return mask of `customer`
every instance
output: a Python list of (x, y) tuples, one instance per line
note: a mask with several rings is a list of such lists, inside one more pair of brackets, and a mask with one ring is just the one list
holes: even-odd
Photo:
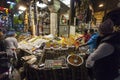
[(88, 33), (88, 29), (84, 29), (83, 38), (82, 36), (83, 40), (83, 43), (86, 43), (90, 38), (90, 34)]
[(113, 27), (116, 26), (118, 27), (120, 24), (120, 9), (117, 10), (113, 11), (111, 11), (111, 12), (107, 14), (107, 16), (104, 20), (104, 21), (99, 27), (100, 37), (98, 42), (98, 46), (96, 50), (91, 54), (90, 55), (87, 59), (86, 62), (86, 67), (90, 67), (89, 68), (94, 66), (94, 71), (96, 75), (95, 74), (96, 80), (114, 80), (117, 76), (118, 78), (119, 73), (118, 72), (119, 60), (120, 54), (119, 50), (117, 46), (120, 46), (120, 35), (119, 31), (114, 31)]
[(80, 45), (79, 47), (86, 46), (88, 45), (89, 49), (89, 51), (91, 54), (96, 47), (96, 42), (98, 35), (98, 34), (94, 32), (94, 29), (90, 29), (89, 32), (91, 37), (90, 38), (86, 43)]
[(81, 42), (86, 43), (90, 38), (90, 34), (88, 33), (88, 29), (85, 28), (83, 31), (83, 35), (81, 37), (81, 35), (75, 40), (83, 41)]
[(5, 39), (6, 45), (6, 50), (9, 56), (17, 58), (16, 53), (16, 51), (15, 51), (18, 47), (18, 43), (16, 37), (15, 39), (16, 35), (16, 34), (13, 30), (11, 33), (10, 31), (7, 35), (7, 38)]
[(0, 31), (0, 80), (8, 80), (8, 75), (5, 74), (8, 72), (9, 68), (9, 62), (7, 56), (6, 52), (5, 54), (6, 47), (5, 46), (4, 35), (2, 31)]

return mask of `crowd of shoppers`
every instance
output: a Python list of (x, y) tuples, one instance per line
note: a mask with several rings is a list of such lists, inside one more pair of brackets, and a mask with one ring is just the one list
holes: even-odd
[(82, 44), (78, 47), (87, 46), (88, 46), (90, 55), (86, 54), (87, 56), (86, 62), (86, 66), (88, 70), (88, 75), (90, 78), (90, 80), (115, 80), (119, 75), (118, 68), (119, 70), (120, 62), (120, 58), (119, 60), (120, 56), (120, 8), (117, 9), (116, 9), (112, 11), (111, 11), (104, 16), (103, 21), (100, 25), (98, 29), (98, 32), (96, 32), (92, 29), (89, 30), (89, 32), (91, 35), (88, 41), (87, 41), (83, 44)]

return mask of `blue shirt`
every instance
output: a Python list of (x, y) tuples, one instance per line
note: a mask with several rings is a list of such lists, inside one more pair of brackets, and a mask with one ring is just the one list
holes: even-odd
[(93, 51), (96, 47), (97, 37), (98, 39), (99, 34), (97, 33), (93, 33), (95, 34), (92, 34), (90, 39), (88, 40), (87, 44), (89, 48), (90, 53), (94, 52)]

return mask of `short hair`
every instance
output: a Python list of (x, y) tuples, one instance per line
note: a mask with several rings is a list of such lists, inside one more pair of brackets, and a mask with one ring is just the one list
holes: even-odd
[(114, 24), (112, 20), (110, 19), (105, 20), (102, 24), (100, 24), (99, 28), (98, 28), (100, 33), (105, 34), (103, 35), (113, 33), (113, 28)]
[(13, 36), (17, 33), (13, 32), (15, 31), (11, 31), (7, 33), (7, 36)]
[(94, 33), (94, 29), (90, 29), (89, 31), (90, 33)]
[(88, 33), (88, 29), (84, 29), (84, 33)]

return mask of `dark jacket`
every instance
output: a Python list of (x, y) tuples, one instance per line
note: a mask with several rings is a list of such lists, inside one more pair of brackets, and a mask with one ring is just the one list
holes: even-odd
[[(110, 44), (114, 47), (114, 52), (110, 55), (100, 59), (95, 62), (95, 66), (94, 64), (96, 75), (97, 73), (96, 77), (100, 79), (97, 80), (103, 79), (106, 80), (111, 80), (118, 76), (119, 75), (118, 71), (119, 63), (120, 53), (118, 47), (119, 45), (120, 47), (120, 34), (117, 33), (113, 33), (115, 34), (104, 36), (106, 37), (99, 38), (98, 44), (99, 43), (98, 45), (104, 42)], [(107, 79), (104, 79), (105, 76), (103, 75), (107, 75), (106, 78)]]
[(1, 39), (0, 42), (0, 52), (3, 51), (7, 50), (6, 49), (5, 47), (5, 43), (4, 39)]
[(8, 71), (9, 67), (9, 60), (6, 53), (4, 53), (6, 50), (5, 43), (4, 39), (0, 39), (0, 74), (4, 73), (4, 72)]

